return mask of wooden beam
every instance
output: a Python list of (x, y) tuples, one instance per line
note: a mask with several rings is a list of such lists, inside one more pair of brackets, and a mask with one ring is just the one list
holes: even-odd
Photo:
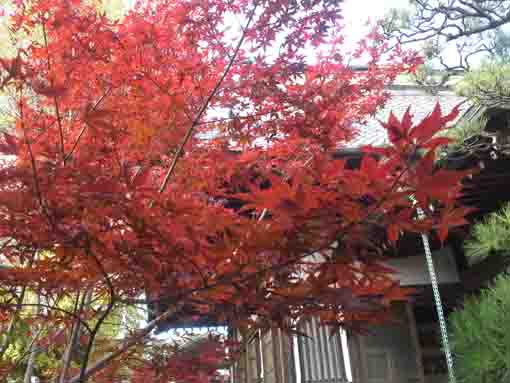
[[(430, 278), (428, 272), (425, 255), (391, 259), (383, 263), (396, 271), (395, 279), (400, 281), (401, 286), (417, 286), (430, 285)], [(452, 250), (449, 246), (433, 252), (432, 253), (439, 284), (450, 284), (459, 283), (460, 279), (454, 255)]]

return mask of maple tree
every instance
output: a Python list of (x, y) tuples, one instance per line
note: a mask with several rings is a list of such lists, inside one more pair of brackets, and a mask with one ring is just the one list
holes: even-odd
[[(438, 228), (443, 239), (451, 225), (462, 224), (464, 210), (454, 204), (463, 174), (435, 168), (435, 151), (446, 140), (435, 135), (457, 116), (457, 109), (443, 117), (439, 107), (425, 120), (415, 124), (409, 111), (401, 121), (393, 116), (385, 124), (392, 144), (383, 148), (367, 148), (359, 167), (354, 168), (335, 154), (356, 135), (357, 128), (387, 100), (386, 86), (402, 73), (414, 70), (421, 60), (413, 53), (396, 49), (384, 60), (385, 42), (375, 30), (350, 55), (341, 44), (341, 0), (205, 0), (140, 2), (120, 20), (111, 21), (94, 6), (79, 0), (17, 0), (11, 18), (10, 30), (24, 36), (14, 57), (1, 59), (1, 86), (13, 92), (17, 107), (11, 131), (3, 133), (0, 149), (4, 157), (0, 172), (1, 303), (0, 322), (4, 329), (22, 320), (30, 322), (32, 342), (40, 349), (52, 350), (55, 361), (44, 370), (45, 377), (64, 383), (115, 381), (128, 375), (131, 382), (207, 381), (214, 375), (215, 365), (235, 344), (213, 337), (193, 356), (172, 345), (155, 345), (150, 332), (163, 323), (195, 323), (205, 315), (235, 328), (281, 328), (292, 332), (296, 318), (314, 315), (329, 325), (359, 328), (385, 320), (391, 301), (406, 299), (408, 291), (400, 288), (390, 269), (382, 265), (384, 249), (404, 231), (424, 231)], [(117, 310), (164, 302), (167, 309), (150, 322), (113, 335), (103, 331)], [(367, 57), (368, 71), (358, 73), (347, 65), (348, 57)], [(412, 194), (428, 217), (418, 221)], [(236, 39), (227, 27), (234, 20), (241, 20)], [(14, 367), (6, 358), (0, 369), (8, 377)]]

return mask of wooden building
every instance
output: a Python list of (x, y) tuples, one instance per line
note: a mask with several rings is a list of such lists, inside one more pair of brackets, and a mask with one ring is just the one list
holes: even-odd
[[(308, 336), (291, 338), (278, 330), (258, 334), (232, 372), (232, 383), (341, 383), (345, 382), (376, 383), (439, 383), (448, 381), (446, 361), (442, 348), (436, 311), (421, 236), (408, 234), (399, 240), (394, 254), (387, 263), (398, 272), (396, 276), (402, 285), (415, 288), (416, 293), (412, 301), (394, 306), (396, 322), (372, 328), (368, 334), (341, 333), (332, 336), (328, 328), (320, 325), (315, 318), (305, 318), (299, 325), (299, 331)], [(456, 151), (448, 153), (442, 162), (442, 166), (456, 169), (479, 168), (479, 172), (464, 181), (463, 195), (458, 202), (476, 209), (469, 217), (470, 225), (453, 230), (443, 246), (434, 236), (430, 239), (445, 315), (461, 305), (466, 295), (476, 293), (508, 266), (508, 260), (496, 254), (474, 263), (466, 258), (463, 251), (463, 243), (469, 233), (471, 225), (486, 215), (497, 210), (510, 199), (510, 111), (502, 107), (478, 106), (464, 108), (461, 118), (466, 120), (483, 117), (488, 121), (483, 131), (468, 138)], [(446, 111), (460, 100), (449, 92), (440, 92), (433, 96), (417, 89), (401, 88), (393, 97), (383, 114), (391, 109), (399, 116), (409, 104), (419, 108), (418, 120), (430, 112), (433, 105), (438, 101)], [(356, 144), (383, 145), (387, 142), (383, 131), (372, 122), (362, 130)], [(358, 162), (362, 154), (353, 147), (338, 154)]]
[[(307, 336), (291, 337), (279, 330), (271, 330), (250, 335), (252, 339), (239, 361), (232, 367), (231, 376), (232, 383), (436, 383), (447, 382), (446, 360), (442, 351), (436, 312), (421, 236), (408, 234), (400, 239), (387, 264), (397, 271), (396, 277), (401, 285), (415, 288), (416, 293), (412, 301), (394, 306), (396, 321), (371, 329), (368, 334), (340, 333), (332, 335), (330, 329), (320, 325), (316, 318), (303, 318), (299, 325), (299, 331)], [(460, 202), (478, 209), (468, 218), (471, 224), (488, 214), (497, 210), (510, 198), (510, 113), (506, 108), (486, 106), (469, 107), (465, 104), (460, 119), (469, 120), (484, 116), (488, 122), (483, 132), (468, 138), (457, 151), (448, 153), (441, 165), (453, 169), (480, 168), (478, 173), (464, 182), (464, 190)], [(453, 230), (444, 245), (432, 236), (430, 240), (444, 308), (446, 315), (461, 304), (466, 294), (475, 293), (490, 282), (492, 278), (508, 266), (505, 258), (494, 256), (471, 264), (463, 254), (463, 242), (469, 233), (471, 225)], [(360, 129), (360, 135), (350, 149), (344, 149), (337, 154), (352, 160), (354, 167), (362, 155), (357, 147), (367, 144), (383, 146), (388, 143), (387, 135), (376, 120), (385, 120), (391, 109), (399, 118), (411, 104), (417, 121), (431, 112), (437, 101), (446, 112), (463, 100), (447, 90), (442, 90), (433, 95), (414, 87), (396, 87), (388, 104), (375, 119)], [(231, 330), (231, 335), (241, 341), (246, 335)], [(165, 307), (152, 307), (154, 314), (163, 311)], [(205, 318), (206, 325), (214, 324), (214, 318)], [(168, 324), (163, 330), (183, 324)]]

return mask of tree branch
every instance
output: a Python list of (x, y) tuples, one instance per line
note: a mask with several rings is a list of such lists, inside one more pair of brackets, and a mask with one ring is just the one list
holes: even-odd
[(65, 383), (78, 383), (82, 382), (82, 379), (86, 379), (90, 377), (107, 366), (112, 361), (130, 349), (130, 348), (138, 343), (154, 329), (158, 326), (158, 324), (165, 321), (174, 315), (177, 311), (177, 307), (171, 307), (152, 321), (147, 324), (144, 328), (138, 331), (131, 337), (125, 340), (117, 350), (100, 359), (91, 367), (87, 369), (81, 374), (70, 379)]
[[(63, 358), (63, 363), (61, 375), (58, 383), (64, 383), (70, 366), (72, 357), (72, 353), (80, 332), (80, 325), (79, 321), (75, 321), (73, 324), (69, 341), (68, 346), (65, 351)], [(79, 316), (81, 313), (85, 304), (85, 299), (88, 293), (84, 292), (80, 303), (79, 301), (80, 295), (78, 291), (76, 298), (75, 305), (74, 314)]]
[(257, 7), (257, 3), (255, 3), (245, 26), (243, 29), (242, 34), (231, 58), (227, 66), (222, 75), (200, 109), (182, 141), (178, 149), (159, 189), (159, 194), (164, 192), (173, 173), (176, 167), (178, 160), (182, 156), (185, 145), (189, 140), (194, 130), (199, 124), (202, 116), (208, 108), (210, 103), (215, 96), (229, 72), (235, 61), (246, 36), (246, 33), (253, 19)]
[[(400, 17), (398, 12), (393, 12), (382, 24), (384, 34), (388, 39), (392, 39), (402, 45), (425, 41), (438, 42), (445, 44), (461, 41), (463, 47), (462, 51), (456, 50), (460, 57), (460, 64), (453, 67), (446, 65), (445, 69), (453, 72), (457, 67), (462, 67), (463, 71), (469, 70), (469, 62), (465, 64), (464, 55), (482, 54), (482, 52), (492, 56), (498, 54), (493, 50), (486, 50), (482, 51), (478, 49), (489, 41), (496, 41), (490, 32), (499, 32), (503, 26), (510, 24), (510, 4), (507, 0), (487, 2), (476, 0), (451, 0), (444, 2), (425, 0), (414, 0), (414, 10), (408, 20), (406, 17), (406, 26), (400, 28), (398, 22)], [(441, 53), (437, 52), (433, 54), (434, 58), (440, 57)]]
[(64, 164), (70, 159), (78, 145), (86, 129), (89, 125), (89, 124), (86, 120), (87, 115), (96, 110), (97, 108), (105, 98), (109, 95), (113, 88), (114, 87), (110, 87), (96, 102), (91, 109), (86, 111), (84, 123), (85, 123), (78, 136), (71, 149), (67, 154), (64, 159)]
[(453, 35), (447, 35), (447, 41), (452, 41), (458, 39), (462, 37), (467, 37), (497, 28), (506, 24), (510, 22), (510, 14), (503, 19), (489, 23), (484, 26), (468, 30), (463, 31)]
[[(65, 153), (64, 138), (62, 122), (59, 107), (58, 101), (56, 96), (53, 96), (54, 105), (57, 119), (57, 124), (59, 129), (60, 147), (61, 155), (63, 163), (65, 163), (65, 159), (66, 157)], [(44, 20), (42, 23), (43, 37), (46, 50), (47, 54), (48, 75), (51, 75), (50, 70), (51, 72), (51, 63), (47, 35), (46, 28)], [(54, 85), (54, 81), (52, 78), (50, 82), (52, 88)]]

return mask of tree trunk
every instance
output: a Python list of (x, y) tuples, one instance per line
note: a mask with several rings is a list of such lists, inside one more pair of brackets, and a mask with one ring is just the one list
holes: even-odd
[[(78, 345), (79, 340), (81, 331), (81, 323), (76, 319), (72, 327), (72, 331), (70, 339), (64, 355), (63, 364), (63, 368), (60, 376), (59, 383), (65, 383), (67, 376), (68, 371), (70, 366), (73, 354), (76, 350)], [(80, 316), (82, 311), (84, 307), (89, 305), (92, 299), (92, 292), (84, 292), (79, 306), (79, 308), (77, 304), (74, 311), (76, 315)], [(77, 302), (78, 304), (79, 295), (77, 298)]]
[(29, 358), (26, 370), (25, 369), (24, 383), (31, 383), (32, 381), (33, 372), (35, 363), (35, 357), (37, 352), (35, 342), (32, 345), (30, 352)]
[[(34, 370), (35, 364), (35, 358), (38, 352), (37, 347), (37, 339), (42, 330), (42, 325), (35, 333), (29, 346), (29, 357), (24, 377), (24, 383), (32, 383), (32, 378)], [(37, 305), (35, 309), (35, 315), (37, 316), (40, 312), (40, 306), (41, 298), (38, 293), (37, 300)]]

